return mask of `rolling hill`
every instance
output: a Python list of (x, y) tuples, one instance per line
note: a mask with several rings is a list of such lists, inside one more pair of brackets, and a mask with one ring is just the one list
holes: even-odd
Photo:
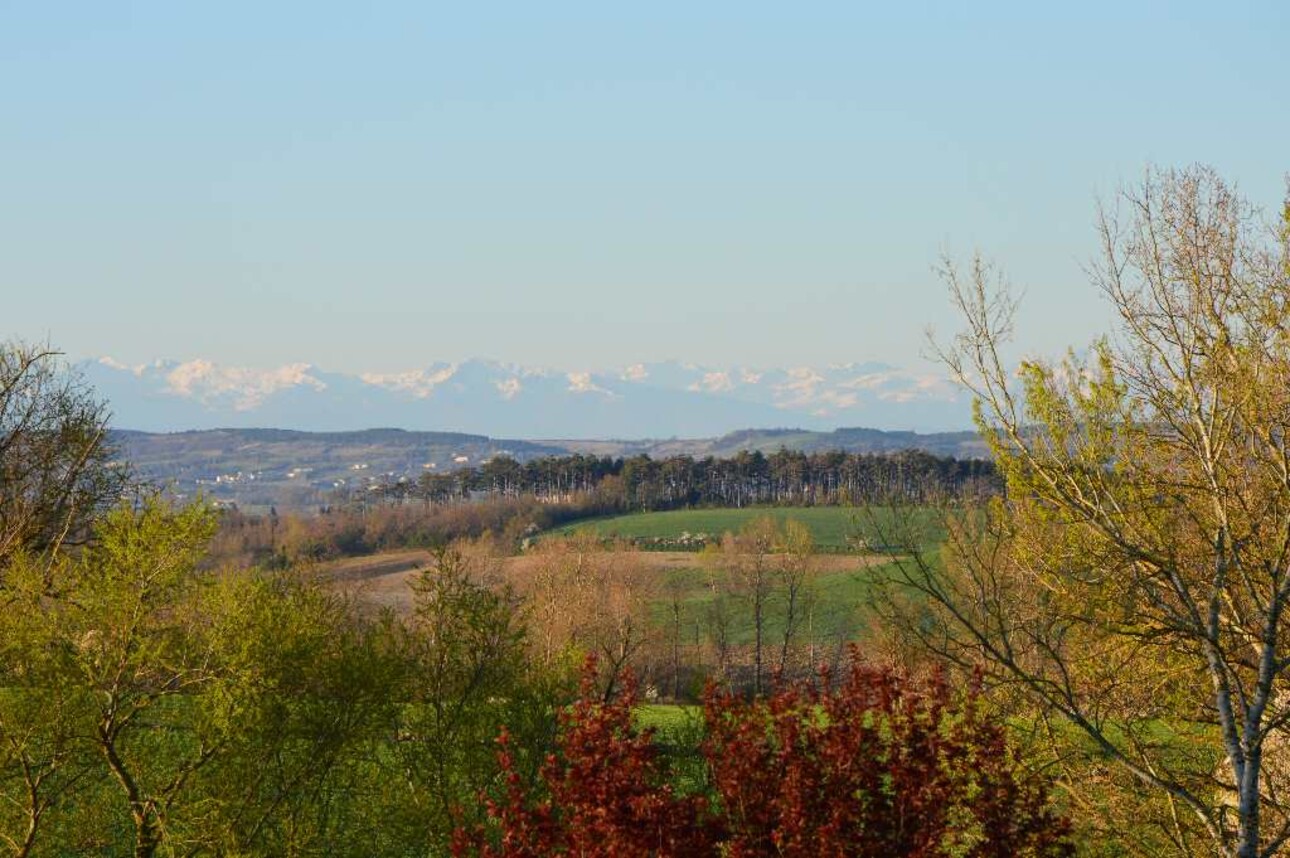
[(350, 491), (480, 464), (502, 454), (524, 462), (538, 457), (573, 453), (617, 457), (645, 454), (655, 458), (678, 455), (727, 457), (742, 450), (772, 452), (781, 448), (804, 451), (889, 452), (915, 448), (938, 455), (973, 459), (987, 455), (982, 441), (972, 432), (922, 434), (864, 429), (840, 429), (829, 433), (797, 429), (745, 430), (710, 439), (617, 441), (611, 440), (566, 440), (532, 441), (498, 439), (476, 434), (373, 429), (351, 432), (307, 432), (281, 429), (225, 428), (221, 429), (163, 433), (117, 430), (113, 436), (123, 458), (131, 462), (141, 476), (169, 487), (175, 495), (188, 498), (199, 492), (210, 498), (253, 508), (281, 507), (303, 509), (327, 503), (340, 491)]

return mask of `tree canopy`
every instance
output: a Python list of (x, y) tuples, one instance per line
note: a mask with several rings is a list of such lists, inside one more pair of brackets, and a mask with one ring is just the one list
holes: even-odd
[(1100, 214), (1102, 255), (1091, 274), (1119, 318), (1117, 328), (1082, 356), (1023, 360), (1015, 374), (1005, 355), (1016, 308), (992, 267), (977, 259), (966, 274), (949, 265), (944, 271), (967, 328), (941, 355), (976, 397), (977, 419), (1006, 481), (1006, 497), (949, 513), (948, 543), (939, 555), (922, 551), (915, 540), (893, 576), (888, 605), (921, 644), (962, 665), (981, 665), (995, 684), (1037, 707), (1071, 792), (1111, 834), (1149, 852), (1211, 853), (1245, 858), (1276, 853), (1290, 836), (1290, 751), (1285, 730), (1290, 719), (1290, 239), (1290, 203), (1280, 223), (1268, 223), (1217, 174), (1206, 168), (1152, 172)]
[(11, 554), (19, 550), (49, 553), (65, 543), (82, 541), (88, 534), (94, 517), (116, 502), (127, 482), (127, 473), (107, 438), (108, 408), (76, 374), (64, 365), (56, 350), (18, 342), (0, 343), (0, 571)]

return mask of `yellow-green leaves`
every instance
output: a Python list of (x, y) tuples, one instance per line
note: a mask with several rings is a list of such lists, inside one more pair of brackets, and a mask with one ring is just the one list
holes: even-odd
[(1091, 745), (1058, 748), (1063, 731), (1054, 730), (1054, 756), (1064, 765), (1093, 749), (1099, 761), (1115, 762), (1137, 786), (1105, 802), (1074, 774), (1067, 785), (1077, 800), (1121, 814), (1168, 809), (1154, 821), (1179, 852), (1191, 854), (1200, 842), (1223, 854), (1251, 855), (1290, 832), (1290, 814), (1276, 797), (1290, 786), (1290, 758), (1281, 739), (1290, 708), (1290, 402), (1290, 206), (1274, 232), (1211, 170), (1154, 171), (1122, 197), (1128, 223), (1104, 212), (1100, 225), (1104, 257), (1091, 271), (1119, 321), (1115, 334), (1095, 342), (1085, 358), (1023, 360), (1013, 376), (1001, 352), (1011, 331), (1010, 305), (989, 270), (975, 262), (967, 278), (946, 274), (967, 328), (945, 362), (976, 397), (975, 416), (1006, 479), (1007, 495), (982, 511), (948, 510), (949, 545), (940, 564), (912, 549), (901, 565), (904, 586), (923, 595), (934, 610), (919, 617), (912, 634), (943, 658), (982, 665), (999, 685), (1033, 703), (1042, 718), (1060, 717)]

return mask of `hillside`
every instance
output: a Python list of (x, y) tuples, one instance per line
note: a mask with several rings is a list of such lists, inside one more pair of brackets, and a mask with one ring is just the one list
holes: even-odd
[(563, 448), (527, 441), (495, 439), (471, 434), (375, 429), (353, 432), (317, 433), (272, 429), (221, 429), (172, 433), (116, 431), (113, 436), (123, 455), (144, 477), (170, 487), (180, 498), (200, 492), (212, 499), (252, 507), (307, 508), (327, 503), (338, 489), (355, 488), (418, 477), (421, 473), (449, 471), (505, 454), (521, 461), (565, 452)]
[(781, 448), (811, 452), (834, 450), (861, 453), (916, 449), (942, 456), (977, 458), (987, 455), (983, 444), (973, 432), (923, 434), (854, 428), (821, 433), (797, 429), (742, 431), (711, 439), (523, 441), (460, 433), (374, 429), (352, 432), (308, 432), (274, 429), (223, 429), (168, 433), (117, 430), (113, 436), (123, 455), (147, 479), (166, 485), (179, 497), (190, 497), (199, 492), (214, 500), (255, 508), (279, 507), (306, 509), (330, 502), (338, 492), (418, 479), (422, 474), (448, 472), (502, 455), (524, 462), (543, 456), (577, 453), (617, 458), (644, 454), (654, 458), (678, 455), (728, 457), (743, 450), (772, 452)]

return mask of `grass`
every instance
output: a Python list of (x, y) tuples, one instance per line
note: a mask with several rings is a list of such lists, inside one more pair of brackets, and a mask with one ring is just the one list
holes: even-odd
[(638, 727), (655, 729), (660, 739), (686, 732), (696, 724), (702, 724), (702, 707), (697, 705), (671, 704), (645, 704), (637, 707), (634, 713)]
[(672, 782), (682, 794), (701, 792), (707, 787), (707, 769), (700, 747), (706, 732), (701, 706), (673, 704), (646, 704), (637, 707), (634, 713), (637, 727), (643, 729), (651, 728), (655, 730), (654, 740), (661, 751), (671, 774)]
[[(675, 539), (684, 533), (695, 534), (702, 533), (717, 537), (727, 532), (737, 532), (756, 519), (767, 516), (774, 518), (781, 525), (789, 519), (798, 521), (810, 529), (819, 550), (832, 553), (856, 550), (856, 538), (873, 531), (871, 513), (884, 526), (892, 521), (890, 510), (878, 509), (869, 511), (852, 507), (754, 507), (750, 508), (707, 508), (638, 513), (584, 521), (558, 528), (550, 533), (562, 535), (588, 531), (605, 538)], [(869, 543), (875, 541), (870, 534)]]
[[(823, 641), (857, 638), (866, 624), (865, 607), (874, 578), (881, 573), (881, 566), (868, 565), (858, 556), (861, 545), (868, 544), (867, 556), (883, 548), (874, 531), (890, 529), (896, 520), (892, 510), (884, 508), (863, 509), (850, 507), (757, 507), (753, 508), (712, 508), (638, 513), (579, 522), (548, 532), (555, 536), (590, 532), (601, 538), (675, 539), (684, 534), (706, 534), (718, 538), (724, 533), (738, 531), (759, 517), (772, 516), (780, 525), (789, 520), (799, 521), (810, 529), (820, 552), (832, 555), (858, 553), (853, 567), (836, 555), (813, 575), (806, 606), (801, 606), (799, 637)], [(673, 602), (679, 607), (681, 639), (691, 645), (707, 639), (716, 612), (726, 612), (730, 644), (741, 646), (751, 644), (755, 636), (750, 600), (728, 592), (719, 603), (710, 586), (712, 576), (724, 574), (719, 558), (696, 554), (693, 567), (660, 572), (665, 577), (651, 606), (650, 619), (655, 627), (671, 629), (676, 621)], [(785, 607), (781, 593), (773, 592), (764, 608), (764, 639), (771, 642), (782, 638), (785, 622)], [(922, 539), (928, 542), (941, 539), (932, 510), (915, 513), (914, 524), (924, 530)]]
[[(865, 605), (875, 573), (881, 570), (880, 566), (861, 566), (858, 562), (855, 569), (817, 572), (809, 587), (809, 614), (803, 613), (798, 637), (809, 635), (820, 641), (855, 636), (864, 626)], [(748, 598), (728, 594), (720, 604), (709, 587), (709, 574), (723, 574), (714, 568), (713, 573), (697, 568), (669, 572), (664, 589), (674, 595), (680, 609), (680, 625), (682, 642), (693, 643), (707, 638), (715, 611), (725, 610), (729, 619), (730, 642), (735, 645), (750, 645), (754, 639), (752, 608)], [(763, 633), (766, 640), (775, 641), (782, 637), (785, 623), (785, 608), (782, 595), (775, 591), (768, 598), (764, 611)], [(673, 595), (654, 600), (651, 607), (651, 622), (657, 627), (671, 628), (673, 622)]]

